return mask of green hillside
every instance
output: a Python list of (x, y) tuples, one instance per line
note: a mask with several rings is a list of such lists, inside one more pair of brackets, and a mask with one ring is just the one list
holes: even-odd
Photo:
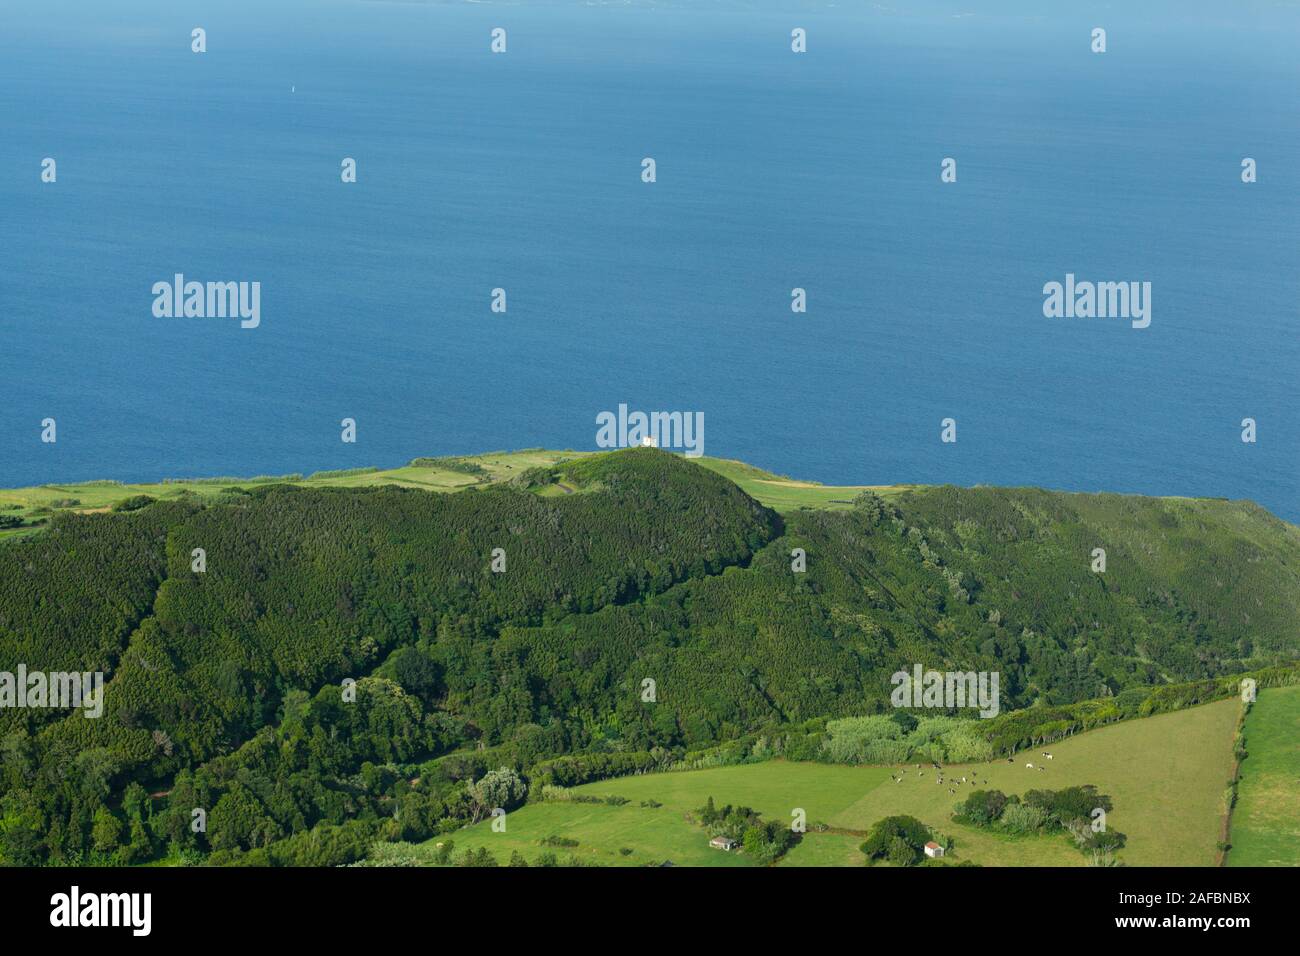
[[(532, 777), (574, 782), (691, 760), (722, 759), (738, 740), (779, 739), (786, 756), (819, 757), (831, 718), (889, 713), (890, 674), (913, 666), (998, 672), (1004, 717), (987, 725), (989, 750), (1232, 693), (1232, 675), (1296, 661), (1300, 594), (1300, 531), (1248, 503), (983, 488), (822, 489), (729, 462), (694, 462), (654, 449), (593, 455), (539, 451), (418, 462), (393, 472), (353, 471), (284, 481), (220, 479), (139, 487), (91, 484), (0, 493), (23, 514), (52, 509), (0, 546), (0, 670), (101, 670), (108, 681), (101, 720), (49, 709), (1, 708), (0, 859), (10, 863), (87, 860), (134, 862), (212, 853), (212, 862), (325, 862), (359, 858), (374, 839), (424, 839), (479, 817), (493, 800), (521, 801)], [(1107, 549), (1106, 572), (1090, 570), (1095, 547)], [(194, 807), (207, 810), (206, 832), (189, 827)]]

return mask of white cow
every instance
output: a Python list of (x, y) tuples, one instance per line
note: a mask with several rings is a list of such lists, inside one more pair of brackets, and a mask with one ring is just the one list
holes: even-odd
[(1032, 762), (1028, 762), (1030, 763), (1026, 763), (1026, 767), (1032, 770), (1034, 766)]

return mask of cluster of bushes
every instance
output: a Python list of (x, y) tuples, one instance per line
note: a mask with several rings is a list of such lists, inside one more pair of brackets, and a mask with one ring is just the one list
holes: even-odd
[(1058, 790), (1029, 790), (1023, 798), (996, 790), (976, 790), (954, 808), (953, 819), (969, 825), (998, 830), (1014, 836), (1059, 832), (1067, 833), (1082, 853), (1098, 855), (1111, 855), (1125, 845), (1126, 838), (1123, 833), (1106, 826), (1106, 816), (1113, 808), (1111, 797), (1098, 793), (1096, 786), (1084, 785)]
[(481, 464), (458, 457), (420, 457), (409, 461), (409, 467), (428, 468), (434, 468), (474, 476), (486, 477), (490, 474)]
[(448, 860), (448, 864), (463, 867), (497, 867), (498, 863), (493, 854), (484, 847), (480, 847), (476, 849), (467, 849), (461, 854), (453, 859)]
[(127, 498), (112, 505), (111, 511), (120, 513), (134, 511), (145, 507), (153, 503), (157, 500), (149, 495), (139, 494)]
[(895, 815), (883, 819), (875, 823), (858, 849), (871, 860), (886, 860), (894, 866), (912, 866), (925, 859), (924, 848), (927, 843), (933, 841), (944, 847), (945, 851), (951, 848), (952, 842), (950, 838), (935, 835), (925, 824), (910, 815)]
[(540, 841), (541, 845), (550, 847), (573, 848), (579, 846), (579, 841), (571, 838), (555, 835), (551, 835), (544, 838)]
[(532, 780), (543, 787), (569, 788), (597, 780), (613, 777), (665, 770), (673, 763), (671, 751), (661, 750), (657, 752), (609, 753), (590, 753), (564, 756), (542, 761), (531, 768), (530, 775)]
[(793, 846), (796, 841), (795, 833), (787, 826), (773, 821), (763, 821), (758, 813), (748, 807), (727, 805), (718, 809), (711, 795), (704, 806), (695, 811), (694, 816), (711, 837), (725, 836), (740, 842), (746, 855), (761, 863), (768, 864), (775, 862)]
[(211, 865), (246, 866), (307, 866), (316, 867), (345, 865), (364, 859), (380, 828), (372, 821), (351, 820), (341, 824), (324, 824), (246, 852), (223, 850), (212, 853), (206, 861)]
[[(468, 849), (456, 853), (454, 841), (448, 840), (438, 844), (431, 861), (432, 865), (458, 867), (496, 867), (500, 865), (495, 856), (486, 848)], [(540, 853), (531, 864), (518, 850), (513, 850), (506, 867), (585, 867), (597, 865), (588, 860), (583, 860), (572, 853), (563, 858), (550, 851)], [(424, 865), (426, 861), (412, 857), (390, 857), (386, 856), (370, 865), (392, 866)], [(540, 842), (545, 846), (577, 846), (577, 841), (566, 841), (561, 838), (549, 838)]]
[(895, 764), (915, 760), (961, 762), (984, 761), (994, 756), (992, 746), (984, 736), (980, 721), (946, 716), (917, 717), (905, 711), (896, 711), (889, 715), (877, 715), (829, 721), (826, 726), (827, 736), (822, 746), (822, 758), (835, 763)]

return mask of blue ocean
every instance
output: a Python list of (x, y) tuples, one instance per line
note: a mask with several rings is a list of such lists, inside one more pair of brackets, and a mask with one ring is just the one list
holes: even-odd
[[(704, 413), (705, 452), (828, 483), (952, 482), (1252, 499), (1293, 522), (1300, 519), (1300, 6), (1270, 3), (814, 2), (384, 2), (345, 0), (6, 2), (0, 10), (0, 486), (398, 465), (414, 457), (528, 447), (595, 448), (597, 414), (619, 407)], [(1044, 317), (1044, 286), (1071, 274), (1080, 280), (1151, 282), (1149, 327), (1118, 319)], [(261, 321), (154, 316), (152, 286), (179, 273), (198, 281), (259, 281)], [(356, 444), (339, 441), (343, 418), (357, 422)], [(57, 443), (41, 442), (43, 419), (57, 420)], [(507, 53), (490, 52), (495, 27), (506, 30)], [(806, 30), (807, 53), (791, 52), (793, 29)], [(806, 290), (807, 312), (791, 311), (793, 288)], [(42, 182), (43, 158), (57, 160), (57, 181)], [(357, 182), (341, 182), (343, 159), (356, 160)], [(943, 159), (956, 159), (956, 182), (941, 182)], [(945, 418), (956, 421), (956, 443), (939, 440)], [(1242, 159), (1254, 159), (1258, 181), (1242, 182)], [(507, 312), (490, 309), (494, 288), (507, 292)], [(194, 28), (206, 31), (206, 53), (191, 52)], [(656, 182), (642, 182), (643, 158), (655, 159)], [(1106, 53), (1091, 50), (1096, 27), (1106, 30)], [(1258, 440), (1241, 441), (1249, 417)]]

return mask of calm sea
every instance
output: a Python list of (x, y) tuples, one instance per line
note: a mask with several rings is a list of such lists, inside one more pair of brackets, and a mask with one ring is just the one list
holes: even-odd
[[(1300, 518), (1300, 6), (1193, 2), (1131, 4), (696, 2), (671, 4), (302, 2), (5, 2), (0, 13), (0, 485), (397, 465), (412, 457), (532, 446), (594, 448), (597, 413), (618, 408), (704, 412), (706, 452), (829, 483), (954, 482), (1251, 498), (1293, 521)], [(155, 319), (151, 286), (180, 272), (190, 279), (261, 282), (261, 327), (244, 331), (234, 319)], [(1152, 324), (1043, 317), (1043, 283), (1078, 279), (1152, 282)], [(507, 54), (489, 53), (489, 31), (507, 29)], [(808, 53), (790, 52), (792, 28), (807, 29)], [(791, 288), (807, 289), (808, 312), (791, 313)], [(940, 183), (942, 158), (957, 159), (957, 183)], [(339, 441), (342, 418), (357, 420), (357, 444)], [(57, 183), (40, 182), (42, 158), (57, 159)], [(1091, 53), (1091, 29), (1107, 29), (1107, 53)], [(1258, 183), (1241, 183), (1242, 158), (1257, 160)], [(490, 291), (506, 288), (508, 312), (490, 312)], [(940, 442), (940, 420), (956, 419), (958, 442)], [(340, 182), (342, 158), (357, 160), (358, 182)], [(190, 52), (192, 28), (207, 30), (207, 53)], [(39, 441), (45, 417), (57, 419), (58, 443)], [(642, 158), (657, 160), (657, 183), (641, 182)], [(1242, 419), (1256, 419), (1258, 442), (1241, 442)]]

